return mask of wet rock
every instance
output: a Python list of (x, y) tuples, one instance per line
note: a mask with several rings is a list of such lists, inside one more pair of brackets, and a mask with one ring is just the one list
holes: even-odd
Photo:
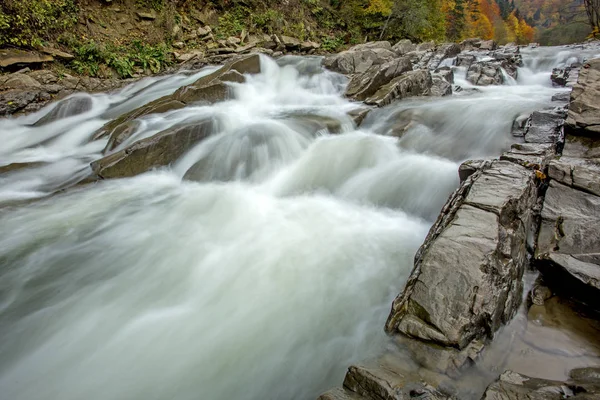
[(38, 120), (33, 126), (41, 126), (54, 121), (76, 115), (86, 112), (92, 109), (93, 102), (90, 96), (74, 96), (61, 101), (47, 114)]
[(399, 56), (407, 55), (406, 54), (416, 50), (417, 46), (417, 45), (412, 43), (409, 39), (403, 39), (396, 43), (392, 48), (392, 50)]
[(528, 262), (526, 249), (527, 235), (532, 223), (532, 208), (538, 199), (534, 172), (514, 163), (503, 161), (488, 162), (467, 179), (448, 201), (415, 258), (415, 265), (404, 291), (394, 302), (385, 329), (390, 333), (399, 333), (418, 340), (461, 350), (476, 342), (491, 337), (500, 326), (511, 318), (520, 304), (523, 285), (521, 278)]
[(364, 120), (371, 110), (370, 108), (358, 108), (348, 112), (348, 115), (352, 118), (356, 125), (356, 127), (360, 127), (360, 126)]
[(456, 57), (455, 64), (456, 66), (460, 67), (464, 67), (468, 69), (476, 60), (476, 56), (471, 54), (460, 54)]
[(434, 70), (438, 68), (441, 62), (445, 59), (454, 57), (458, 55), (461, 51), (460, 46), (455, 43), (450, 43), (448, 44), (444, 44), (439, 46), (436, 51), (432, 58), (428, 61), (427, 68), (430, 70)]
[(47, 62), (51, 62), (55, 59), (51, 56), (46, 54), (41, 54), (37, 52), (20, 50), (14, 49), (0, 49), (0, 67), (5, 68), (15, 66), (20, 66), (35, 65)]
[(600, 132), (600, 59), (594, 59), (584, 65), (579, 74), (578, 82), (573, 88), (566, 125), (571, 133), (577, 134), (580, 129), (582, 134), (595, 135), (597, 136)]
[(514, 120), (511, 128), (511, 132), (512, 136), (519, 137), (524, 137), (527, 131), (528, 126), (530, 121), (530, 114), (526, 113), (527, 114), (522, 114), (517, 116)]
[[(581, 191), (551, 180), (549, 187), (546, 193), (541, 215), (542, 220), (538, 236), (538, 246), (535, 254), (539, 264), (538, 267), (549, 281), (566, 283), (565, 277), (573, 279), (591, 288), (600, 289), (600, 217), (597, 212), (600, 207), (600, 197)], [(574, 291), (575, 298), (583, 293)], [(558, 174), (553, 171), (553, 177)]]
[(450, 95), (452, 94), (452, 85), (445, 79), (443, 75), (434, 73), (432, 76), (432, 85), (429, 92), (429, 95), (439, 97)]
[(555, 94), (554, 94), (551, 99), (551, 101), (556, 102), (567, 103), (570, 101), (570, 97), (571, 93), (569, 92), (563, 92)]
[(483, 160), (467, 160), (460, 165), (458, 171), (459, 177), (461, 184), (468, 178), (476, 172), (486, 164)]
[(382, 87), (372, 96), (365, 100), (365, 104), (374, 105), (381, 107), (390, 104), (393, 100), (414, 96), (422, 96), (428, 94), (433, 83), (431, 75), (428, 70), (416, 70), (407, 72), (395, 78), (387, 84)]
[(169, 129), (153, 136), (139, 141), (124, 149), (93, 162), (91, 166), (95, 174), (104, 179), (128, 177), (134, 176), (153, 169), (169, 165), (175, 161), (200, 141), (208, 136), (212, 132), (213, 120), (205, 121)]
[(584, 368), (571, 371), (571, 379), (566, 382), (555, 381), (531, 377), (511, 371), (505, 371), (496, 382), (492, 383), (486, 390), (481, 400), (514, 400), (529, 399), (534, 400), (538, 399), (551, 400), (560, 400), (565, 398), (586, 400), (600, 397), (600, 382), (595, 375), (599, 369), (597, 368)]
[(473, 84), (481, 86), (494, 85), (500, 85), (504, 83), (504, 78), (500, 64), (495, 62), (474, 62), (469, 68), (467, 72), (467, 80)]
[(543, 277), (538, 277), (532, 288), (530, 292), (530, 297), (531, 301), (534, 305), (543, 306), (546, 301), (551, 298), (553, 294), (551, 289), (546, 285), (542, 278)]
[(356, 46), (346, 51), (326, 57), (323, 61), (323, 65), (330, 70), (344, 74), (364, 73), (372, 66), (381, 65), (393, 60), (398, 56), (391, 49), (391, 44), (388, 49), (389, 42), (374, 42)]
[(226, 100), (232, 97), (231, 87), (226, 83), (231, 82), (244, 83), (245, 79), (243, 75), (235, 70), (232, 70), (225, 73), (208, 83), (199, 85), (200, 84), (194, 84), (180, 89), (174, 94), (174, 98), (186, 104), (197, 103), (207, 103), (209, 104)]
[(454, 73), (451, 67), (443, 67), (435, 70), (435, 73), (439, 75), (448, 82), (452, 84), (454, 83)]
[(353, 76), (348, 85), (346, 92), (346, 96), (359, 100), (364, 100), (378, 91), (382, 86), (387, 84), (393, 79), (408, 71), (412, 71), (412, 64), (408, 58), (400, 58), (381, 65), (376, 65), (371, 67), (364, 73)]
[(113, 121), (109, 122), (95, 133), (93, 137), (94, 140), (104, 137), (113, 135), (115, 131), (120, 125), (146, 115), (162, 113), (169, 111), (183, 108), (186, 105), (182, 102), (174, 99), (170, 96), (166, 96), (156, 100), (123, 115)]
[(542, 171), (544, 170), (550, 161), (555, 155), (556, 149), (553, 143), (517, 143), (512, 145), (510, 150), (501, 155), (500, 159), (516, 163), (530, 169)]
[(551, 80), (553, 84), (553, 86), (559, 86), (563, 87), (566, 86), (568, 81), (569, 77), (570, 68), (554, 68), (552, 71), (551, 76)]
[(528, 143), (555, 143), (562, 139), (562, 128), (566, 114), (563, 110), (558, 110), (553, 110), (536, 111), (532, 114), (529, 121), (527, 131), (525, 135), (525, 141)]

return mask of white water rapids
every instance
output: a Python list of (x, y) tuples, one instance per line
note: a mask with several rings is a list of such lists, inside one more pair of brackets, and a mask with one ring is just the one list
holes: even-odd
[[(89, 163), (100, 157), (108, 139), (91, 141), (92, 134), (107, 121), (191, 82), (210, 71), (146, 79), (113, 94), (90, 95), (92, 108), (84, 113), (36, 126), (32, 124), (52, 110), (52, 105), (31, 116), (0, 120), (0, 167), (17, 163), (32, 163), (0, 175), (0, 399), (12, 400), (41, 399), (312, 399), (328, 388), (340, 384), (348, 364), (378, 354), (386, 343), (383, 325), (394, 296), (401, 290), (412, 267), (412, 258), (444, 202), (458, 184), (457, 167), (467, 158), (496, 157), (514, 141), (509, 132), (515, 116), (553, 105), (549, 99), (561, 90), (550, 87), (550, 68), (566, 57), (537, 65), (535, 60), (559, 50), (541, 49), (523, 53), (526, 63), (516, 84), (470, 90), (462, 72), (457, 70), (457, 83), (466, 90), (448, 98), (406, 100), (372, 112), (358, 130), (347, 112), (361, 106), (342, 97), (346, 78), (321, 69), (318, 58), (262, 59), (263, 72), (234, 87), (235, 99), (209, 106), (192, 106), (162, 114), (143, 117), (134, 141), (176, 125), (213, 118), (217, 122), (214, 132), (171, 167), (127, 179), (109, 180), (60, 191), (90, 174)], [(306, 115), (338, 120), (343, 133), (333, 135), (306, 122)], [(202, 161), (202, 182), (181, 180), (189, 168)], [(398, 126), (406, 127), (406, 133), (398, 139)]]

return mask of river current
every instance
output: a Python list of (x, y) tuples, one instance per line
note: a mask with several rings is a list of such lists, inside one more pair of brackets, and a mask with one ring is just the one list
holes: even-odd
[[(217, 123), (212, 134), (170, 167), (129, 178), (69, 187), (90, 173), (89, 162), (100, 158), (108, 139), (92, 140), (93, 133), (109, 120), (193, 82), (214, 69), (144, 79), (115, 93), (89, 95), (93, 105), (89, 111), (42, 125), (33, 124), (53, 109), (52, 105), (32, 115), (0, 120), (0, 167), (21, 162), (29, 165), (0, 175), (0, 399), (54, 399), (310, 399), (342, 381), (348, 364), (379, 354), (387, 343), (383, 328), (393, 297), (401, 291), (412, 266), (414, 254), (450, 193), (458, 186), (457, 168), (465, 159), (494, 158), (516, 141), (510, 133), (514, 118), (555, 104), (550, 97), (565, 90), (551, 87), (550, 69), (585, 56), (579, 49), (542, 48), (522, 50), (525, 63), (517, 80), (502, 86), (474, 87), (465, 80), (465, 71), (456, 70), (456, 83), (464, 89), (446, 98), (408, 99), (371, 112), (358, 130), (347, 113), (362, 106), (343, 97), (347, 78), (320, 68), (320, 58), (285, 57), (277, 61), (263, 57), (261, 74), (248, 77), (245, 84), (234, 84), (235, 99), (208, 106), (193, 106), (143, 118), (134, 137), (114, 150), (173, 126), (213, 118)], [(306, 122), (311, 117), (338, 121), (341, 132), (333, 135)], [(199, 181), (182, 180), (192, 164), (204, 165)]]

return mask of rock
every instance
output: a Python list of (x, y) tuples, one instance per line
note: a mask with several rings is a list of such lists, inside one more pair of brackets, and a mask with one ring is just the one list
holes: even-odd
[(551, 289), (547, 287), (540, 275), (535, 281), (530, 293), (530, 297), (531, 301), (534, 305), (543, 306), (546, 301), (552, 297), (553, 293)]
[(444, 79), (444, 75), (432, 73), (432, 85), (429, 92), (429, 95), (437, 97), (447, 96), (452, 94), (452, 85)]
[(212, 30), (210, 26), (206, 26), (204, 27), (199, 27), (196, 32), (197, 32), (197, 35), (202, 38), (212, 33)]
[(250, 43), (243, 46), (238, 47), (235, 49), (235, 53), (240, 54), (244, 54), (256, 47), (256, 43)]
[(375, 366), (351, 366), (348, 371), (344, 380), (344, 388), (359, 395), (365, 396), (370, 399), (383, 399), (387, 400), (419, 398), (434, 400), (447, 400), (451, 398), (438, 391), (430, 385), (418, 379), (413, 380), (409, 378), (400, 371), (390, 368)]
[(438, 68), (435, 72), (437, 74), (447, 81), (449, 83), (453, 84), (454, 82), (454, 73), (451, 67), (443, 67), (442, 68)]
[(200, 141), (212, 132), (213, 120), (207, 120), (202, 122), (177, 127), (158, 133), (153, 136), (139, 141), (124, 149), (93, 162), (91, 166), (95, 174), (104, 179), (128, 177), (134, 176), (152, 169), (169, 165), (175, 161)]
[(500, 64), (495, 62), (475, 62), (469, 66), (467, 73), (467, 80), (473, 84), (481, 86), (494, 85), (500, 85), (504, 83), (504, 78)]
[(209, 104), (226, 100), (232, 98), (232, 94), (230, 86), (225, 82), (234, 82), (241, 83), (245, 82), (244, 76), (240, 73), (234, 70), (232, 70), (225, 73), (218, 78), (206, 84), (200, 85), (190, 85), (178, 90), (174, 95), (176, 99), (186, 104), (201, 102), (199, 103)]
[(486, 41), (481, 41), (478, 47), (479, 47), (480, 50), (487, 50), (489, 51), (496, 50), (497, 46), (496, 42), (492, 40), (488, 40)]
[(566, 86), (569, 79), (570, 68), (566, 67), (568, 68), (554, 68), (552, 71), (551, 76), (551, 80), (553, 84), (553, 86), (559, 86), (563, 87)]
[(399, 56), (407, 55), (406, 54), (416, 50), (417, 46), (417, 45), (413, 44), (409, 39), (403, 39), (396, 43), (392, 48), (392, 50)]
[(0, 49), (0, 67), (5, 68), (15, 66), (22, 66), (40, 64), (46, 62), (51, 62), (55, 59), (52, 56), (31, 51), (27, 51), (14, 49)]
[(428, 41), (430, 42), (425, 42), (418, 44), (416, 50), (419, 51), (427, 51), (435, 49), (436, 45), (434, 41)]
[(375, 65), (370, 67), (366, 72), (359, 74), (353, 76), (348, 85), (346, 92), (346, 96), (359, 100), (364, 100), (378, 91), (382, 86), (387, 84), (393, 79), (404, 73), (412, 70), (412, 64), (408, 58), (399, 58), (381, 65)]
[[(384, 47), (375, 47), (369, 43), (363, 45), (359, 45), (341, 53), (329, 56), (324, 59), (323, 64), (328, 69), (344, 74), (365, 73), (371, 67), (375, 65), (381, 65), (393, 60), (397, 57), (395, 53), (387, 48), (379, 42), (374, 43)], [(389, 42), (384, 42), (388, 44)]]
[(48, 47), (41, 47), (40, 51), (46, 54), (53, 56), (54, 58), (66, 61), (70, 61), (74, 59), (76, 57), (71, 54), (62, 51), (54, 48)]
[(364, 120), (371, 110), (371, 108), (358, 108), (348, 112), (348, 114), (353, 120), (357, 128), (361, 125)]
[(292, 37), (281, 35), (283, 36), (280, 36), (281, 43), (285, 46), (286, 49), (290, 51), (299, 50), (301, 46), (301, 41), (298, 39)]
[(436, 51), (432, 58), (428, 62), (426, 67), (430, 70), (434, 70), (438, 68), (441, 62), (445, 59), (454, 57), (458, 55), (461, 50), (459, 45), (455, 43), (450, 43), (448, 44), (444, 44), (439, 46)]
[(543, 171), (554, 156), (556, 151), (554, 144), (543, 143), (543, 144), (536, 143), (532, 144), (528, 143), (518, 143), (512, 145), (510, 150), (504, 153), (500, 156), (500, 160), (504, 160), (519, 164), (527, 168), (535, 170)]
[(179, 49), (183, 49), (185, 47), (185, 43), (180, 41), (176, 42), (175, 42), (171, 45), (175, 48)]
[(335, 388), (320, 395), (317, 400), (367, 400), (365, 397), (357, 395), (358, 394), (353, 393), (348, 390), (341, 388)]
[(595, 195), (600, 197), (600, 158), (585, 158), (571, 157), (567, 155), (563, 155), (560, 159), (551, 161), (549, 165), (548, 176), (560, 183)]
[(368, 42), (356, 45), (350, 48), (348, 51), (360, 51), (370, 49), (381, 49), (390, 50), (391, 52), (392, 48), (391, 43), (388, 41), (375, 41), (373, 42)]
[(21, 111), (33, 103), (51, 100), (50, 96), (37, 90), (7, 90), (9, 91), (0, 92), (0, 116), (11, 115)]
[(469, 54), (459, 54), (456, 59), (455, 61), (455, 65), (459, 67), (464, 67), (468, 69), (476, 60), (476, 56)]
[(186, 42), (195, 41), (198, 37), (198, 35), (196, 31), (192, 31), (187, 34), (183, 36), (183, 41)]
[(196, 50), (186, 53), (180, 53), (182, 54), (175, 52), (174, 55), (176, 60), (180, 63), (188, 62), (195, 59), (201, 58), (204, 56), (204, 52), (201, 50)]
[(471, 38), (463, 40), (459, 45), (461, 46), (461, 51), (467, 51), (479, 49), (479, 48), (481, 44), (481, 39), (479, 38)]
[(566, 124), (568, 129), (571, 134), (585, 134), (597, 136), (600, 132), (600, 59), (593, 59), (584, 65), (580, 72), (578, 82), (573, 88)]
[(395, 78), (387, 84), (383, 86), (372, 96), (365, 100), (365, 104), (381, 107), (390, 104), (393, 100), (414, 96), (420, 96), (427, 95), (433, 83), (431, 75), (427, 70), (416, 70), (407, 72)]
[[(541, 215), (541, 221), (536, 252), (538, 267), (548, 282), (555, 282), (560, 286), (565, 286), (571, 281), (570, 285), (576, 287), (581, 283), (585, 287), (597, 290), (600, 289), (600, 217), (597, 212), (600, 206), (600, 197), (562, 184), (552, 179), (546, 194)], [(552, 169), (552, 176), (560, 178), (561, 165), (553, 164)], [(576, 290), (571, 294), (577, 297), (585, 295), (585, 290)], [(565, 174), (567, 182), (572, 179)], [(599, 178), (597, 173), (593, 178)], [(595, 296), (597, 302), (598, 292)]]
[(152, 10), (148, 11), (137, 11), (136, 14), (140, 19), (145, 20), (154, 20), (157, 18), (157, 14), (156, 11)]
[(481, 160), (467, 160), (460, 165), (458, 172), (461, 185), (468, 178), (476, 172), (485, 165), (485, 162)]
[(37, 81), (31, 77), (27, 75), (19, 73), (13, 73), (15, 74), (10, 74), (4, 77), (0, 78), (0, 90), (13, 89), (36, 88), (40, 88), (42, 85)]
[(512, 124), (511, 131), (512, 136), (519, 137), (524, 137), (527, 131), (530, 121), (530, 114), (527, 113), (519, 115), (514, 119)]
[(315, 42), (309, 41), (305, 41), (300, 44), (300, 50), (303, 52), (308, 52), (314, 50), (316, 50), (320, 48), (320, 44)]
[(562, 139), (562, 128), (565, 116), (566, 116), (564, 111), (556, 110), (545, 110), (543, 111), (537, 111), (532, 114), (528, 123), (528, 127), (525, 136), (525, 141), (528, 143), (556, 143)]
[(226, 42), (228, 46), (229, 46), (235, 49), (235, 47), (241, 43), (241, 41), (239, 38), (235, 37), (229, 37)]
[(33, 126), (41, 126), (54, 121), (76, 115), (86, 112), (92, 109), (93, 102), (91, 97), (87, 95), (78, 95), (60, 101), (52, 110), (37, 121)]
[(600, 369), (598, 368), (582, 368), (571, 371), (571, 379), (566, 382), (562, 382), (530, 377), (511, 371), (505, 371), (497, 381), (488, 386), (481, 400), (519, 400), (523, 399), (540, 400), (559, 400), (567, 398), (577, 400), (590, 400), (600, 397), (600, 382), (596, 375)]
[(415, 265), (404, 291), (394, 302), (386, 326), (387, 333), (400, 333), (410, 338), (460, 350), (465, 349), (471, 344), (491, 337), (500, 326), (510, 320), (520, 304), (523, 290), (522, 275), (528, 262), (526, 247), (527, 235), (532, 225), (532, 208), (538, 199), (534, 172), (516, 164), (505, 161), (487, 162), (467, 179), (448, 201), (415, 258)]
[[(162, 113), (169, 111), (183, 108), (186, 105), (182, 102), (174, 99), (170, 96), (165, 96), (129, 112), (112, 121), (109, 122), (96, 132), (93, 136), (93, 140), (95, 140), (108, 136), (112, 137), (115, 131), (120, 125), (146, 115)], [(107, 149), (112, 150), (112, 147)]]
[(563, 92), (555, 94), (552, 96), (551, 101), (556, 102), (567, 103), (571, 100), (570, 99), (571, 94), (569, 90), (569, 92)]

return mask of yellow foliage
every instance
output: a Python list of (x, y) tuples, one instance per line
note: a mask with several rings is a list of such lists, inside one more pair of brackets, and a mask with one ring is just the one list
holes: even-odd
[(380, 14), (386, 16), (390, 15), (392, 11), (393, 4), (393, 0), (370, 0), (368, 6), (365, 10), (365, 14)]

